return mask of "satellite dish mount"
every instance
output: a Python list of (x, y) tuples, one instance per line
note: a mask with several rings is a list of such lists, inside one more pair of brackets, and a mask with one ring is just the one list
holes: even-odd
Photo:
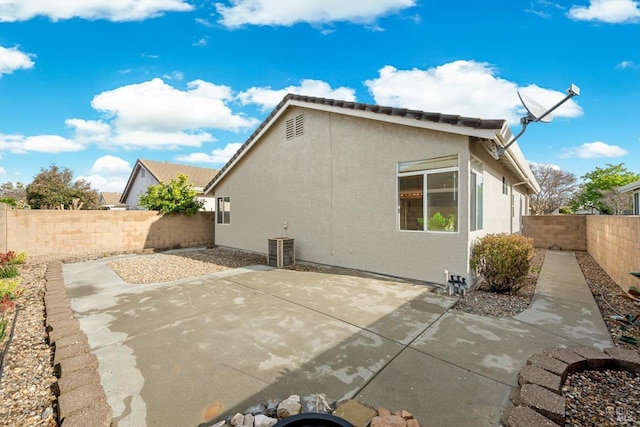
[(571, 84), (566, 96), (552, 107), (548, 109), (546, 109), (535, 101), (518, 92), (517, 92), (521, 102), (527, 111), (527, 115), (521, 118), (520, 122), (522, 126), (521, 131), (516, 135), (503, 147), (497, 147), (496, 150), (497, 158), (501, 157), (506, 151), (526, 130), (529, 123), (536, 122), (540, 122), (547, 123), (552, 121), (553, 117), (551, 113), (561, 105), (571, 98), (580, 94), (580, 90), (576, 85)]

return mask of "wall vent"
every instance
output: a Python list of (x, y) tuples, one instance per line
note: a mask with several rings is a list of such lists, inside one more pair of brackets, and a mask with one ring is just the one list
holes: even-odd
[(304, 114), (299, 114), (293, 118), (286, 120), (286, 139), (288, 140), (304, 135)]

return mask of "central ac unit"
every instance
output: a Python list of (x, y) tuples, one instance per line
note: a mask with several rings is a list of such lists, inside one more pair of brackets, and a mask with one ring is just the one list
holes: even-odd
[(268, 239), (268, 265), (274, 267), (281, 268), (295, 265), (295, 247), (293, 238), (281, 237), (277, 237)]

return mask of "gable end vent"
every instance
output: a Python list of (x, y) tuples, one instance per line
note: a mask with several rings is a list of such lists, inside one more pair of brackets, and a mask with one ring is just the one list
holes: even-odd
[(286, 120), (286, 139), (288, 140), (304, 135), (304, 114), (299, 114), (293, 118)]

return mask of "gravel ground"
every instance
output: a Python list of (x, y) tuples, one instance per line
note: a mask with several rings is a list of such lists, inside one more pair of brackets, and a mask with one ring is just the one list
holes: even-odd
[[(52, 353), (47, 343), (44, 325), (44, 276), (47, 261), (58, 258), (67, 263), (99, 258), (104, 254), (84, 254), (75, 256), (29, 258), (26, 264), (19, 267), (25, 293), (16, 301), (20, 310), (14, 336), (8, 351), (0, 384), (0, 426), (55, 426), (55, 398), (51, 388), (57, 379), (51, 365)], [(568, 426), (587, 426), (640, 425), (640, 415), (637, 408), (640, 401), (640, 376), (606, 371), (571, 375), (566, 384)], [(114, 261), (107, 264), (129, 283), (150, 283), (214, 273), (222, 270), (266, 262), (265, 256), (220, 248), (197, 251), (146, 255)], [(638, 331), (623, 330), (621, 323), (609, 319), (612, 314), (638, 313), (640, 308), (624, 297), (618, 287), (585, 252), (576, 252), (578, 261), (599, 305), (616, 346), (628, 348), (637, 348), (619, 340), (622, 335), (637, 334)], [(498, 295), (479, 290), (470, 292), (456, 305), (456, 309), (480, 315), (500, 317), (510, 316), (526, 309), (535, 290), (535, 283), (544, 259), (545, 250), (536, 250), (532, 271), (525, 284), (515, 295)], [(301, 263), (296, 269), (308, 271), (349, 271)], [(6, 339), (0, 346), (4, 351)]]
[[(6, 313), (12, 327), (15, 310), (19, 310), (14, 335), (5, 357), (5, 362), (0, 380), (0, 426), (56, 426), (54, 407), (55, 398), (50, 388), (56, 381), (52, 365), (52, 351), (46, 340), (46, 332), (44, 326), (44, 275), (47, 263), (29, 259), (26, 265), (19, 266), (24, 294), (15, 300), (16, 306)], [(4, 350), (9, 339), (9, 329), (0, 349)]]
[(542, 249), (535, 249), (534, 256), (531, 262), (531, 266), (530, 273), (525, 280), (523, 285), (516, 293), (512, 294), (505, 293), (499, 294), (488, 292), (481, 287), (466, 293), (465, 297), (459, 300), (456, 304), (454, 308), (461, 311), (482, 316), (503, 317), (507, 317), (515, 315), (525, 310), (529, 305), (532, 297), (535, 291), (536, 282), (543, 263), (546, 250)]
[[(563, 388), (566, 399), (566, 426), (640, 426), (640, 375), (627, 372), (605, 371), (586, 371), (569, 376)], [(639, 327), (628, 327), (610, 317), (613, 315), (640, 314), (640, 307), (624, 295), (620, 288), (586, 252), (575, 252), (579, 264), (596, 301), (615, 346), (639, 350), (637, 347), (621, 340), (622, 336), (639, 337)]]
[(161, 253), (138, 256), (131, 258), (126, 258), (110, 262), (106, 264), (126, 282), (133, 284), (143, 284), (165, 282), (219, 272), (224, 270), (259, 264), (266, 265), (266, 259), (264, 255), (216, 247), (195, 251), (178, 251), (170, 253)]

